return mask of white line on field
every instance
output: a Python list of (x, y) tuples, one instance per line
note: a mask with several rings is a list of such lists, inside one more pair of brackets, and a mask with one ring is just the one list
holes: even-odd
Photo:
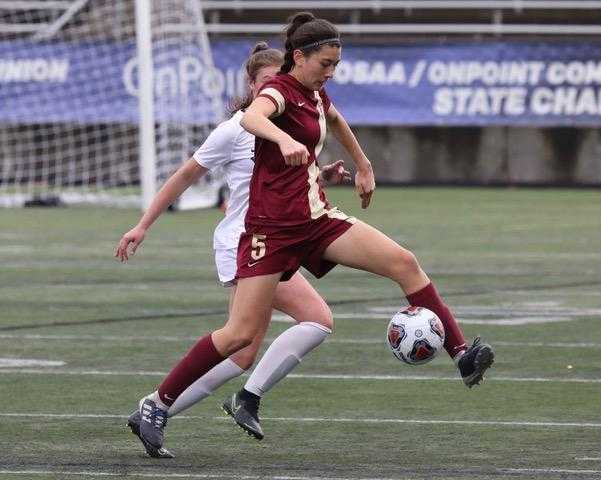
[[(132, 336), (94, 335), (49, 334), (48, 334), (0, 334), (0, 339), (41, 340), (53, 340), (60, 341), (64, 340), (75, 341), (85, 341), (87, 340), (95, 342), (103, 341), (110, 342), (172, 342), (186, 342), (198, 340), (200, 336)], [(587, 342), (524, 342), (494, 341), (494, 346), (521, 347), (562, 348), (601, 348), (601, 343)], [(370, 345), (372, 344), (376, 345), (385, 344), (385, 338), (366, 338), (352, 339), (338, 338), (334, 337), (327, 340), (328, 344)], [(275, 337), (265, 339), (265, 343), (272, 343)]]
[[(277, 475), (273, 476), (239, 475), (229, 473), (219, 474), (172, 473), (160, 472), (155, 473), (143, 472), (127, 472), (127, 477), (150, 478), (196, 479), (221, 479), (225, 478), (233, 480), (343, 480), (398, 480), (402, 477), (392, 478), (373, 477), (365, 478), (356, 477), (292, 476), (287, 476)], [(0, 475), (26, 475), (30, 476), (34, 475), (41, 476), (54, 475), (77, 476), (106, 477), (122, 477), (123, 473), (119, 472), (97, 471), (68, 471), (60, 470), (0, 470)], [(534, 475), (562, 474), (585, 475), (596, 475), (601, 473), (601, 470), (584, 470), (549, 468), (498, 468), (494, 470), (499, 473), (504, 473)], [(410, 478), (405, 475), (401, 478)], [(483, 473), (491, 470), (486, 469)]]
[(129, 477), (150, 478), (197, 479), (220, 479), (245, 480), (399, 480), (390, 478), (378, 478), (370, 477), (369, 479), (365, 478), (321, 477), (293, 476), (246, 475), (226, 474), (216, 474), (172, 473), (159, 472), (155, 473), (129, 472), (125, 474), (116, 472), (90, 471), (39, 470), (0, 470), (0, 475), (4, 474), (11, 475), (63, 475), (80, 476), (103, 477), (121, 477), (125, 476)]
[[(505, 305), (481, 305), (453, 306), (453, 311), (460, 319), (463, 315), (468, 316), (476, 316), (480, 315), (493, 316), (505, 316), (511, 318), (518, 316), (563, 316), (567, 317), (578, 316), (601, 316), (601, 309), (597, 308), (583, 308), (577, 307), (569, 308), (557, 302), (530, 302), (524, 303)], [(395, 305), (389, 305), (387, 306), (371, 306), (367, 307), (367, 311), (377, 313), (383, 313), (389, 315), (393, 315), (399, 310), (399, 306)]]
[(565, 474), (586, 475), (590, 475), (601, 474), (601, 470), (580, 470), (570, 469), (548, 468), (508, 468), (506, 469), (498, 469), (502, 472), (522, 474), (538, 474), (542, 475), (551, 474)]
[(575, 460), (580, 461), (601, 461), (601, 457), (576, 457)]
[[(499, 426), (518, 427), (533, 427), (582, 428), (601, 428), (601, 422), (549, 422), (486, 420), (430, 420), (386, 418), (342, 418), (320, 417), (262, 417), (262, 420), (277, 422), (301, 423), (320, 423), (327, 422), (331, 423), (396, 424), (441, 425)], [(45, 413), (0, 413), (0, 418), (49, 418), (72, 419), (127, 419), (128, 415), (106, 414), (67, 414)], [(178, 415), (169, 420), (205, 420), (209, 419), (221, 421), (231, 421), (230, 417), (220, 416), (212, 417), (189, 415)]]
[[(570, 315), (561, 316), (557, 315), (548, 316), (542, 315), (531, 315), (497, 319), (492, 318), (482, 319), (474, 319), (460, 318), (460, 324), (472, 325), (517, 326), (533, 324), (540, 324), (578, 321), (582, 317), (587, 315), (582, 315), (577, 312), (574, 312)], [(357, 320), (389, 320), (394, 312), (390, 314), (384, 313), (358, 313), (340, 313), (334, 314), (335, 321), (352, 319)], [(272, 321), (278, 323), (295, 323), (294, 318), (284, 315), (273, 315)], [(601, 316), (601, 314), (591, 315), (596, 318)]]
[[(286, 377), (289, 378), (318, 379), (353, 380), (405, 380), (428, 381), (457, 381), (459, 377), (450, 376), (450, 377), (425, 376), (377, 375), (353, 375), (331, 374), (291, 374)], [(601, 383), (601, 379), (571, 378), (555, 378), (533, 377), (526, 378), (518, 377), (487, 377), (487, 381), (516, 382), (540, 382), (544, 383), (548, 382), (569, 383)]]
[(6, 358), (0, 357), (0, 368), (6, 367), (10, 368), (27, 367), (57, 367), (66, 365), (64, 361), (56, 361), (36, 359), (12, 358)]
[(47, 334), (0, 334), (0, 339), (44, 340), (71, 340), (78, 341), (82, 340), (99, 341), (117, 341), (132, 342), (136, 341), (145, 342), (155, 342), (159, 341), (170, 342), (180, 342), (197, 340), (200, 336), (130, 336), (96, 335)]
[[(459, 381), (459, 377), (453, 376), (446, 377), (440, 376), (385, 375), (356, 375), (334, 374), (290, 374), (285, 378), (296, 379), (352, 380), (384, 380), (389, 381), (394, 380), (417, 381)], [(121, 371), (99, 370), (72, 370), (18, 369), (9, 368), (5, 369), (0, 369), (0, 374), (66, 375), (99, 376), (166, 376), (168, 372), (156, 371)], [(594, 384), (601, 383), (601, 379), (597, 378), (559, 378), (537, 377), (510, 377), (494, 376), (492, 377), (487, 377), (487, 382), (515, 382), (538, 383), (589, 383)]]

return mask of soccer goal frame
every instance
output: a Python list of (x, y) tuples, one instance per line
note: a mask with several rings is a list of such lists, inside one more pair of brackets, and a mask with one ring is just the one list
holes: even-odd
[[(170, 75), (178, 70), (178, 60), (194, 58), (194, 73), (215, 70), (201, 0), (135, 0), (131, 2), (116, 0), (55, 0), (43, 2), (32, 0), (0, 1), (0, 193), (0, 207), (86, 203), (147, 209), (160, 186), (194, 151), (224, 115), (224, 100), (221, 95), (198, 94), (189, 102), (168, 90), (175, 84)], [(216, 203), (224, 188), (223, 176), (218, 172), (212, 172), (184, 195), (175, 207), (188, 208), (208, 207)], [(184, 23), (192, 28), (185, 32), (175, 32), (173, 26)]]

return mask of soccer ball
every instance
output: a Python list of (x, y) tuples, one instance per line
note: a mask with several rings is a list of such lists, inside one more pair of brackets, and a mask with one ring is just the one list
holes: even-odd
[(435, 313), (425, 308), (411, 306), (396, 313), (389, 323), (387, 330), (387, 342), (390, 349), (396, 358), (410, 365), (419, 365), (424, 364), (432, 360), (443, 346), (445, 335), (443, 324)]

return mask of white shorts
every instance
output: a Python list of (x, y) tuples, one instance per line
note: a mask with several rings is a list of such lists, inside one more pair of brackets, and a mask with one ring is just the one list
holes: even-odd
[(215, 250), (215, 262), (217, 269), (219, 280), (225, 287), (229, 287), (235, 285), (236, 281), (235, 280), (237, 269), (237, 248), (233, 248), (231, 249), (219, 249)]

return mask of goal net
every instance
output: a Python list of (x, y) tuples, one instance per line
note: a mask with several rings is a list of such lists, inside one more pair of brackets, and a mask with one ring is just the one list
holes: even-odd
[[(85, 203), (141, 207), (143, 198), (148, 199), (206, 137), (213, 126), (223, 118), (223, 103), (213, 63), (199, 0), (138, 0), (150, 8), (148, 18), (140, 19), (138, 2), (117, 0), (9, 1), (0, 0), (0, 206), (60, 203), (64, 204)], [(223, 183), (219, 171), (201, 181), (182, 201), (183, 206), (201, 207), (215, 204)], [(141, 151), (141, 123), (140, 93), (147, 84), (152, 96), (151, 121), (145, 123), (146, 132), (153, 141)], [(139, 49), (150, 54), (152, 69), (140, 75)], [(149, 33), (146, 43), (140, 43), (139, 30), (145, 20)], [(153, 174), (152, 182), (141, 182), (145, 171)]]

